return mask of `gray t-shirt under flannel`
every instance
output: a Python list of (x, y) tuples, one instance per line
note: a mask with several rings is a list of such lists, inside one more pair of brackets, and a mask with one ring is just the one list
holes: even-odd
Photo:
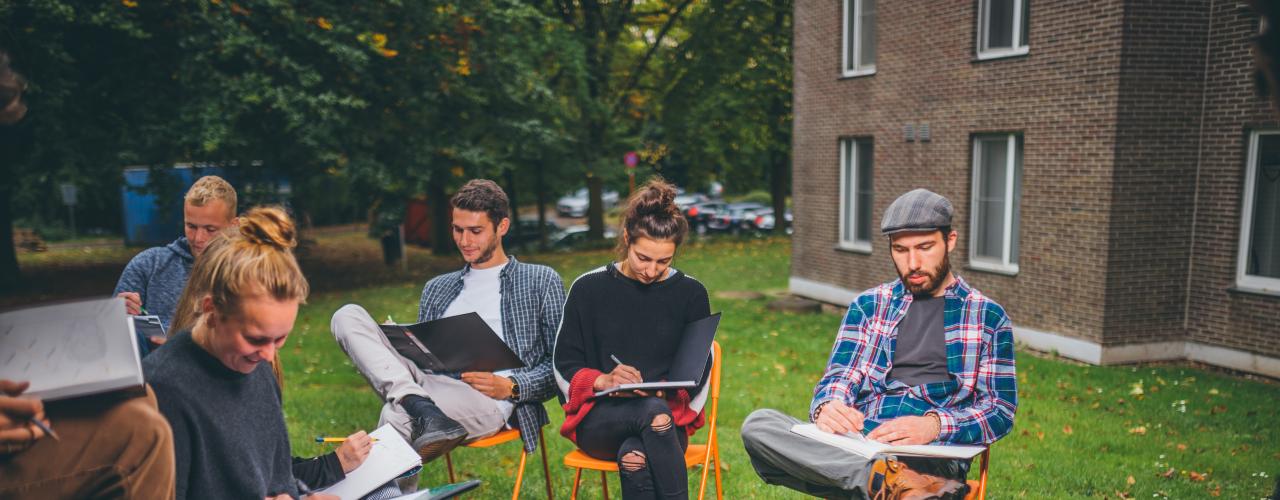
[(909, 386), (914, 386), (928, 383), (948, 381), (948, 377), (945, 338), (944, 313), (945, 297), (931, 297), (923, 298), (918, 296), (913, 299), (905, 316), (898, 325), (896, 343), (893, 354), (893, 365), (885, 380), (897, 380)]

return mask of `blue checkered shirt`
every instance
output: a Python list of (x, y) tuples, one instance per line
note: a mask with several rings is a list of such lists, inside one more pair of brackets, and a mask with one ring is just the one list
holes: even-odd
[(941, 425), (937, 443), (990, 445), (1011, 431), (1017, 404), (1013, 335), (1010, 321), (1003, 308), (956, 276), (955, 282), (945, 290), (944, 325), (949, 381), (911, 386), (887, 380), (897, 339), (897, 327), (908, 311), (912, 298), (899, 279), (859, 294), (850, 306), (836, 339), (827, 370), (817, 385), (810, 411), (811, 420), (816, 409), (824, 402), (837, 400), (856, 408), (866, 416), (864, 431), (869, 431), (884, 422), (900, 416), (919, 416), (930, 412), (938, 414)]
[[(562, 316), (566, 293), (561, 277), (550, 267), (518, 262), (514, 256), (509, 256), (509, 262), (500, 273), (501, 318), (505, 341), (524, 363), (526, 367), (513, 370), (510, 376), (520, 388), (514, 412), (526, 451), (532, 452), (538, 445), (538, 430), (550, 421), (542, 403), (556, 395), (557, 391), (552, 372), (552, 356), (556, 334)], [(424, 286), (420, 302), (418, 321), (428, 321), (440, 318), (448, 307), (459, 295), (463, 288), (463, 278), (471, 268), (467, 266), (460, 270), (435, 277)]]

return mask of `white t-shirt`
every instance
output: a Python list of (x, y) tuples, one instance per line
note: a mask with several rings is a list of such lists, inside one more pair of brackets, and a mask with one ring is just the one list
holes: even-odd
[[(463, 288), (459, 295), (445, 310), (442, 317), (449, 317), (474, 312), (501, 338), (506, 341), (502, 323), (501, 310), (500, 274), (507, 264), (502, 265), (486, 269), (470, 269), (463, 278)], [(515, 407), (509, 400), (496, 401), (506, 417), (509, 419)], [(495, 371), (495, 375), (509, 376), (511, 370)]]

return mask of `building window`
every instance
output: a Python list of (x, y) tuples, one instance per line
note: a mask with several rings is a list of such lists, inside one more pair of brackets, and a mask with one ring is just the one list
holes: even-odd
[(1028, 0), (979, 0), (978, 59), (996, 58), (1026, 54), (1028, 50), (1029, 4)]
[(872, 180), (873, 166), (873, 143), (870, 138), (862, 139), (843, 139), (840, 143), (840, 173), (840, 248), (871, 253), (872, 248), (871, 237), (873, 190)]
[(842, 76), (857, 76), (873, 74), (875, 70), (876, 50), (876, 31), (875, 27), (876, 9), (876, 0), (843, 0), (843, 25)]
[(1018, 271), (1018, 229), (1020, 225), (1020, 216), (1022, 157), (1022, 139), (1018, 134), (978, 135), (974, 140), (970, 260), (970, 267), (1015, 275)]
[(1280, 130), (1251, 133), (1242, 212), (1242, 220), (1238, 260), (1237, 285), (1241, 288), (1280, 294)]

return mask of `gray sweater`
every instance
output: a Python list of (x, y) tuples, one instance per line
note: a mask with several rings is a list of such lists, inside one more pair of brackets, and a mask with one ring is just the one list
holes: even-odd
[(180, 295), (187, 281), (194, 259), (186, 237), (181, 237), (166, 246), (149, 248), (135, 256), (127, 265), (120, 277), (113, 293), (117, 295), (122, 292), (135, 292), (140, 295), (142, 306), (148, 314), (159, 316), (166, 330), (170, 327)]
[(291, 451), (281, 405), (280, 393), (269, 365), (263, 362), (249, 375), (233, 371), (194, 342), (188, 331), (176, 335), (143, 362), (144, 376), (155, 392), (160, 410), (173, 429), (176, 472), (176, 498), (232, 498), (259, 499), (284, 493), (297, 497), (298, 493), (291, 468)]

